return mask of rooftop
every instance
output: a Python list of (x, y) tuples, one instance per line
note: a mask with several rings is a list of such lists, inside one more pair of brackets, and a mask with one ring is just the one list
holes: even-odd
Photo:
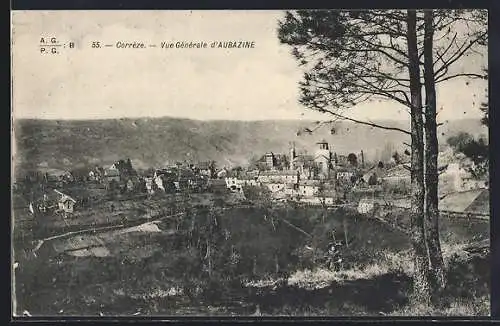
[(59, 191), (55, 189), (54, 192), (55, 192), (61, 196), (60, 200), (62, 201), (66, 201), (69, 200), (75, 203), (76, 203), (76, 200), (68, 195)]
[(467, 212), (474, 212), (486, 214), (490, 213), (490, 196), (489, 191), (488, 189), (484, 189), (474, 200), (465, 210)]
[(293, 170), (279, 170), (277, 171), (263, 171), (259, 173), (259, 175), (264, 176), (290, 176), (297, 175), (297, 172)]
[(210, 169), (211, 163), (212, 162), (205, 161), (203, 162), (199, 162), (197, 165), (198, 168), (203, 170)]
[[(445, 210), (459, 212), (471, 211), (475, 208), (485, 210), (489, 213), (489, 191), (486, 189), (475, 189), (473, 190), (457, 192), (450, 193), (444, 196), (439, 202), (439, 210)], [(487, 209), (483, 208), (487, 205)], [(485, 202), (485, 198), (487, 199)]]
[(404, 164), (400, 164), (396, 166), (387, 170), (385, 176), (388, 177), (406, 177), (410, 175), (410, 170), (407, 169)]

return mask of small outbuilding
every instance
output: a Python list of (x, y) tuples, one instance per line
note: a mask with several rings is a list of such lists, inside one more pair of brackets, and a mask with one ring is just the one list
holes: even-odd
[(74, 205), (76, 204), (76, 200), (73, 198), (57, 190), (54, 191), (60, 195), (60, 197), (58, 201), (58, 206), (59, 210), (60, 210), (67, 213), (72, 213), (74, 210)]

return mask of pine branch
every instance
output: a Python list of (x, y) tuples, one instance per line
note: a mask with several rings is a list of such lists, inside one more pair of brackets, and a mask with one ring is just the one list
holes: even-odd
[(369, 122), (364, 121), (351, 118), (321, 107), (317, 107), (316, 109), (321, 112), (324, 113), (328, 113), (336, 117), (353, 122), (374, 127), (381, 129), (393, 131), (398, 131), (408, 135), (412, 135), (409, 131), (399, 128), (395, 127), (391, 127), (380, 125), (375, 123)]
[(448, 67), (458, 60), (475, 44), (479, 42), (484, 39), (484, 38), (487, 34), (487, 32), (485, 32), (481, 34), (476, 38), (468, 43), (468, 45), (465, 41), (454, 54), (447, 60), (443, 60), (443, 63), (444, 62), (442, 66), (436, 70), (434, 74), (436, 79), (438, 79), (442, 77), (447, 73), (448, 69)]
[(453, 44), (456, 44), (456, 38), (458, 34), (459, 33), (455, 33), (452, 39), (446, 49), (440, 55), (439, 51), (436, 50), (436, 54), (438, 54), (438, 56), (434, 63), (434, 67), (436, 65), (438, 61), (442, 61), (444, 64), (445, 62), (443, 59), (444, 55), (450, 50)]
[(487, 79), (487, 76), (474, 73), (460, 73), (458, 74), (450, 75), (436, 80), (435, 82), (436, 84), (442, 82), (452, 79), (462, 77), (467, 77), (477, 79)]
[[(411, 108), (411, 102), (405, 92), (398, 90), (393, 91), (385, 90), (378, 86), (370, 82), (363, 78), (363, 76), (357, 76), (360, 80), (364, 82), (367, 86), (358, 85), (360, 86), (358, 87), (365, 89), (364, 93), (365, 92), (368, 93), (372, 93), (378, 95), (383, 96), (392, 100), (394, 100), (407, 107)], [(398, 93), (401, 92), (404, 94), (405, 100), (403, 100), (400, 98), (390, 93)]]

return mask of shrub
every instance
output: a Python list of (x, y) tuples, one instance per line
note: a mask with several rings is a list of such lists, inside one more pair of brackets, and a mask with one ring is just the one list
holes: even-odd
[(247, 186), (243, 186), (243, 192), (248, 200), (255, 201), (269, 201), (271, 193), (269, 189), (267, 187), (263, 186), (259, 186), (245, 185)]

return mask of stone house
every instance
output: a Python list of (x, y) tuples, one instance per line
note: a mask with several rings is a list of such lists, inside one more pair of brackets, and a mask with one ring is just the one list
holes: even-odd
[(319, 182), (315, 180), (303, 180), (305, 181), (301, 181), (298, 185), (298, 194), (301, 196), (306, 197), (310, 197), (317, 196), (320, 190), (320, 182)]
[(105, 168), (104, 174), (106, 182), (108, 182), (108, 183), (113, 181), (118, 182), (120, 182), (121, 178), (120, 176), (120, 172), (114, 163), (113, 165), (106, 169)]
[(284, 170), (282, 171), (263, 171), (259, 173), (256, 180), (260, 183), (276, 183), (291, 184), (295, 184), (299, 182), (299, 172), (292, 170)]

